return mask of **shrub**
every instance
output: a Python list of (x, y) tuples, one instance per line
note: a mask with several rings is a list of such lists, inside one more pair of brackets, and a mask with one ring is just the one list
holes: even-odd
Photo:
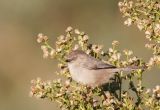
[[(99, 109), (106, 110), (141, 110), (145, 109), (156, 110), (160, 110), (160, 86), (157, 85), (154, 89), (150, 89), (142, 85), (142, 81), (144, 70), (139, 70), (133, 71), (129, 74), (125, 74), (122, 72), (116, 74), (112, 81), (106, 85), (102, 87), (98, 87), (94, 88), (79, 84), (72, 80), (67, 65), (65, 61), (65, 56), (73, 50), (80, 49), (84, 51), (88, 54), (96, 58), (104, 61), (114, 65), (118, 67), (122, 67), (131, 66), (135, 65), (140, 67), (145, 66), (149, 67), (145, 71), (152, 68), (153, 66), (160, 65), (160, 10), (160, 4), (159, 0), (145, 0), (129, 1), (125, 0), (119, 3), (120, 11), (126, 19), (124, 23), (125, 25), (129, 26), (133, 24), (137, 25), (138, 29), (145, 32), (145, 36), (149, 41), (145, 46), (153, 51), (153, 55), (148, 62), (144, 62), (143, 59), (136, 57), (131, 50), (127, 50), (119, 51), (118, 49), (119, 45), (119, 41), (113, 41), (111, 47), (106, 51), (103, 50), (102, 45), (93, 44), (89, 42), (89, 36), (85, 33), (71, 27), (66, 28), (66, 34), (58, 37), (54, 48), (51, 47), (48, 42), (48, 37), (42, 34), (38, 34), (37, 41), (39, 43), (41, 43), (41, 48), (43, 52), (43, 57), (46, 58), (50, 57), (50, 58), (58, 60), (58, 66), (60, 69), (60, 71), (55, 73), (60, 76), (60, 79), (55, 80), (51, 81), (44, 81), (39, 78), (31, 81), (32, 85), (30, 94), (35, 97), (43, 99), (47, 99), (58, 102), (60, 106), (60, 108), (70, 110), (95, 110)], [(128, 81), (128, 88), (122, 89), (123, 83), (124, 81)]]

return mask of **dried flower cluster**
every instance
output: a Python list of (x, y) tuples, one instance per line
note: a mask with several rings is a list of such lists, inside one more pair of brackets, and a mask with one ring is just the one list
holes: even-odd
[(144, 46), (147, 47), (149, 50), (150, 48), (153, 52), (153, 58), (152, 56), (149, 62), (148, 61), (148, 66), (150, 67), (154, 65), (160, 65), (160, 1), (158, 0), (136, 0), (134, 3), (132, 0), (130, 1), (124, 0), (123, 2), (119, 2), (120, 12), (123, 13), (123, 17), (127, 18), (126, 19), (124, 23), (125, 25), (130, 26), (131, 24), (135, 24), (138, 28), (140, 31), (144, 31), (145, 35), (145, 37), (150, 41)]
[[(82, 32), (77, 29), (73, 29), (72, 27), (67, 27), (65, 35), (61, 35), (58, 37), (54, 48), (51, 47), (48, 42), (48, 37), (41, 34), (38, 35), (37, 42), (41, 44), (41, 48), (43, 52), (43, 57), (46, 58), (50, 57), (58, 60), (58, 66), (60, 71), (56, 72), (61, 78), (56, 80), (50, 81), (44, 81), (39, 78), (31, 81), (32, 85), (30, 95), (39, 98), (43, 99), (47, 99), (58, 102), (61, 108), (65, 110), (143, 110), (147, 109), (152, 110), (160, 110), (160, 86), (157, 85), (154, 89), (148, 89), (142, 85), (142, 78), (144, 70), (139, 70), (133, 71), (129, 74), (125, 74), (121, 72), (115, 75), (111, 82), (101, 87), (92, 88), (79, 84), (72, 80), (67, 65), (65, 61), (65, 56), (73, 50), (80, 49), (92, 56), (105, 62), (108, 62), (118, 67), (134, 66), (145, 67), (151, 67), (155, 65), (160, 63), (160, 56), (159, 58), (160, 50), (159, 44), (160, 40), (159, 26), (160, 20), (160, 13), (159, 15), (160, 4), (159, 0), (139, 0), (135, 3), (132, 1), (128, 1), (124, 0), (123, 2), (119, 2), (120, 10), (127, 19), (124, 23), (129, 26), (132, 24), (136, 24), (140, 30), (144, 30), (147, 38), (153, 42), (152, 44), (146, 44), (145, 46), (153, 50), (153, 57), (146, 63), (141, 59), (135, 56), (131, 50), (124, 49), (123, 51), (120, 51), (116, 48), (121, 44), (117, 41), (112, 41), (112, 46), (108, 49), (104, 51), (102, 45), (93, 44), (89, 42), (89, 36), (84, 32)], [(129, 81), (128, 88), (123, 89), (122, 87), (125, 80)]]

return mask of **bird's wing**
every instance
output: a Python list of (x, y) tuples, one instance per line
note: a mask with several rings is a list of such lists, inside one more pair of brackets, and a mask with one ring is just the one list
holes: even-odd
[[(85, 64), (84, 62), (83, 66), (86, 66), (84, 67), (92, 70), (103, 69), (117, 68), (116, 67), (110, 64), (105, 63), (93, 57), (89, 57), (86, 62)], [(89, 62), (91, 63), (88, 63)]]
[(104, 69), (117, 68), (115, 66), (102, 62), (100, 62), (96, 64), (96, 68), (94, 69)]

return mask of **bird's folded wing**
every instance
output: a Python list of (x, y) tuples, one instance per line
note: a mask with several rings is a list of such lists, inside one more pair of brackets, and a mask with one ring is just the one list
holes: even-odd
[(105, 63), (95, 58), (91, 57), (87, 59), (86, 63), (83, 64), (84, 67), (88, 69), (92, 69), (90, 70), (94, 69), (92, 70), (103, 69), (107, 69), (116, 68), (116, 67), (110, 64)]

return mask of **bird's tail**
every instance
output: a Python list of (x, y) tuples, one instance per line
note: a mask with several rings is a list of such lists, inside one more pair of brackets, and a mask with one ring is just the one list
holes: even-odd
[(142, 66), (143, 67), (133, 66), (127, 66), (129, 67), (116, 68), (112, 69), (112, 72), (115, 72), (113, 73), (118, 72), (124, 71), (125, 72), (129, 72), (140, 69), (143, 70), (144, 70), (148, 67)]

